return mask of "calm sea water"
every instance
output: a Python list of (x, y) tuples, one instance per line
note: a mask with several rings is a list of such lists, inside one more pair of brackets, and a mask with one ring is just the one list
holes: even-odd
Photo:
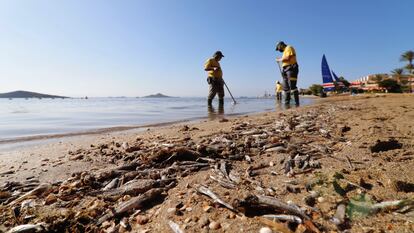
[[(0, 142), (6, 140), (32, 136), (62, 134), (89, 131), (98, 129), (122, 126), (136, 126), (150, 124), (170, 122), (203, 118), (213, 119), (220, 116), (249, 113), (280, 110), (281, 106), (277, 104), (274, 99), (241, 98), (237, 100), (239, 104), (233, 105), (231, 99), (226, 99), (225, 104), (224, 113), (219, 113), (217, 107), (217, 102), (214, 102), (215, 109), (208, 111), (205, 98), (90, 98), (87, 99), (0, 99)], [(302, 105), (311, 104), (313, 99), (301, 98)]]

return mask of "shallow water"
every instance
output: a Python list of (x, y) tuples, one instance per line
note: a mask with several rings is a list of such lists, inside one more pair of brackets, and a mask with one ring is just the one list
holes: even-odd
[[(206, 105), (206, 98), (90, 98), (87, 99), (0, 99), (0, 142), (12, 139), (44, 135), (67, 134), (114, 127), (133, 126), (170, 122), (203, 118), (213, 119), (224, 116), (269, 111), (277, 111), (284, 108), (273, 99), (243, 98), (237, 99), (237, 104), (233, 105), (231, 99), (226, 99), (224, 108), (221, 112), (217, 108), (217, 102), (214, 103), (215, 108), (209, 110)], [(301, 105), (306, 105), (311, 104), (314, 100), (307, 98), (301, 98)]]

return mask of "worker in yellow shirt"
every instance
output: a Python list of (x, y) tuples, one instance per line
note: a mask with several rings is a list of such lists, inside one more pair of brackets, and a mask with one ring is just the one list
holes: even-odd
[(278, 80), (276, 84), (276, 88), (275, 92), (276, 90), (276, 95), (277, 101), (281, 101), (282, 99), (282, 92), (283, 88), (280, 82)]
[(223, 73), (219, 62), (224, 56), (221, 51), (216, 51), (213, 56), (213, 57), (208, 59), (205, 63), (204, 68), (206, 72), (207, 70), (208, 76), (207, 81), (209, 85), (208, 104), (210, 106), (212, 105), (212, 101), (217, 93), (219, 100), (219, 109), (223, 107), (224, 103), (224, 88)]
[(276, 61), (282, 63), (283, 87), (285, 102), (285, 104), (289, 104), (291, 97), (291, 92), (293, 92), (296, 105), (299, 106), (299, 92), (297, 87), (297, 83), (299, 68), (297, 61), (295, 49), (291, 46), (286, 44), (281, 40), (276, 46), (276, 51), (282, 52), (283, 54), (281, 58), (277, 58)]

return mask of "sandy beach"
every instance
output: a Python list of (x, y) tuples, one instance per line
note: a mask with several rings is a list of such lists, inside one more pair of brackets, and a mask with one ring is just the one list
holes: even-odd
[[(177, 227), (186, 232), (257, 232), (266, 226), (276, 232), (338, 232), (344, 230), (351, 232), (414, 232), (414, 218), (414, 96), (400, 94), (331, 97), (321, 100), (313, 105), (281, 111), (222, 118), (212, 121), (205, 120), (181, 123), (165, 126), (54, 139), (43, 143), (0, 151), (0, 232), (25, 224), (35, 224), (32, 229), (46, 229), (53, 232), (172, 232), (172, 228)], [(270, 215), (289, 215), (291, 219), (268, 220)], [(130, 208), (120, 208), (134, 200), (140, 202)], [(276, 202), (283, 205), (275, 206)]]

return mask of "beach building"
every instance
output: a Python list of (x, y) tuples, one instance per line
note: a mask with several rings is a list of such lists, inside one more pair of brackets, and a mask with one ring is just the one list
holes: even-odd
[[(392, 79), (396, 80), (399, 85), (407, 90), (414, 90), (414, 76), (404, 75), (379, 74), (374, 74), (365, 76), (351, 82), (351, 84), (350, 88), (358, 89), (366, 91), (384, 91), (385, 89), (386, 88), (379, 87), (379, 82), (386, 79)], [(411, 85), (411, 89), (410, 88)]]
[(351, 88), (361, 89), (365, 91), (384, 91), (385, 89), (381, 87), (380, 88), (378, 83), (383, 80), (386, 79), (392, 78), (390, 75), (386, 74), (373, 74), (371, 75), (364, 76), (358, 79), (351, 82)]
[(393, 78), (403, 87), (407, 87), (404, 89), (411, 91), (411, 92), (414, 91), (414, 76), (412, 75), (398, 75), (394, 77)]

